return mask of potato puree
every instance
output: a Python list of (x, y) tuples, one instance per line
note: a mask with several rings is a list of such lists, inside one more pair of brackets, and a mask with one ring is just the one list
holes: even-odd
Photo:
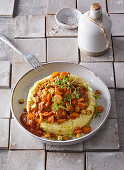
[[(70, 75), (70, 76), (74, 81), (79, 83), (83, 86), (87, 86), (88, 104), (86, 111), (90, 110), (91, 112), (91, 114), (80, 114), (80, 116), (74, 119), (68, 119), (64, 121), (65, 122), (59, 124), (56, 122), (53, 123), (49, 122), (42, 121), (40, 124), (40, 126), (42, 129), (54, 134), (61, 135), (69, 135), (73, 133), (75, 128), (79, 127), (81, 128), (89, 124), (92, 119), (94, 114), (95, 104), (95, 97), (92, 95), (94, 94), (88, 83), (80, 77), (79, 77), (75, 75)], [(31, 102), (35, 103), (35, 100), (34, 95), (37, 90), (39, 86), (40, 85), (44, 83), (45, 81), (50, 79), (51, 77), (52, 76), (47, 76), (49, 77), (44, 78), (41, 80), (37, 81), (29, 91), (29, 92), (27, 100), (27, 112), (29, 112), (29, 107)]]

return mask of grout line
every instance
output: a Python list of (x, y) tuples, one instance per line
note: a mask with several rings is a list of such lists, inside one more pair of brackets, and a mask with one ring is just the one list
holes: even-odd
[(106, 5), (106, 11), (108, 14), (108, 5), (107, 0), (105, 1)]
[(87, 165), (86, 167), (87, 164), (86, 161), (87, 161), (86, 156), (86, 152), (84, 152), (84, 170), (86, 170)]
[(77, 0), (76, 1), (76, 10), (77, 8)]
[(45, 149), (45, 170), (46, 170), (47, 158), (47, 151)]
[(11, 117), (9, 120), (9, 128), (8, 141), (8, 148), (10, 151), (9, 145), (10, 147), (10, 137), (11, 125)]

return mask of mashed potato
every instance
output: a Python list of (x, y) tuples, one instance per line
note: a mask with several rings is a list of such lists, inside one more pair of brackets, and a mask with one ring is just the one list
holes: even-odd
[[(75, 128), (80, 127), (80, 128), (85, 126), (89, 124), (92, 119), (94, 114), (95, 102), (95, 97), (92, 95), (94, 94), (91, 88), (90, 88), (88, 83), (80, 77), (79, 77), (75, 75), (70, 75), (72, 78), (73, 79), (80, 83), (81, 85), (89, 87), (88, 88), (87, 94), (89, 99), (89, 104), (86, 110), (90, 110), (92, 112), (89, 116), (88, 114), (86, 115), (80, 114), (80, 117), (77, 118), (73, 120), (73, 119), (66, 120), (66, 121), (60, 124), (59, 124), (56, 122), (55, 122), (52, 124), (44, 121), (40, 124), (41, 128), (51, 133), (53, 133), (59, 135), (68, 135), (72, 134)], [(27, 111), (29, 111), (29, 106), (30, 102), (34, 102), (33, 95), (37, 90), (39, 85), (43, 84), (46, 80), (50, 79), (51, 76), (49, 76), (45, 78), (41, 80), (40, 80), (35, 83), (34, 84), (29, 91), (28, 97), (27, 100)]]

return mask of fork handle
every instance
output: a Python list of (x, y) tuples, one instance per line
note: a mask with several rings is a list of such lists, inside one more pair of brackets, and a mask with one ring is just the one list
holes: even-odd
[(0, 33), (0, 40), (1, 40), (7, 44), (18, 53), (23, 56), (24, 56), (22, 52), (21, 52), (8, 40), (4, 35)]

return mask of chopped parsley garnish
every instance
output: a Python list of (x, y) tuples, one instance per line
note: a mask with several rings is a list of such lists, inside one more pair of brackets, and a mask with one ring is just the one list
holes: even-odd
[(48, 89), (51, 87), (49, 86), (45, 87)]
[(77, 99), (79, 99), (81, 95), (78, 93), (75, 95), (76, 100)]
[(54, 104), (54, 111), (56, 111), (60, 109), (61, 108), (61, 104), (59, 104), (58, 102)]
[(52, 96), (52, 102), (54, 102), (54, 98)]

